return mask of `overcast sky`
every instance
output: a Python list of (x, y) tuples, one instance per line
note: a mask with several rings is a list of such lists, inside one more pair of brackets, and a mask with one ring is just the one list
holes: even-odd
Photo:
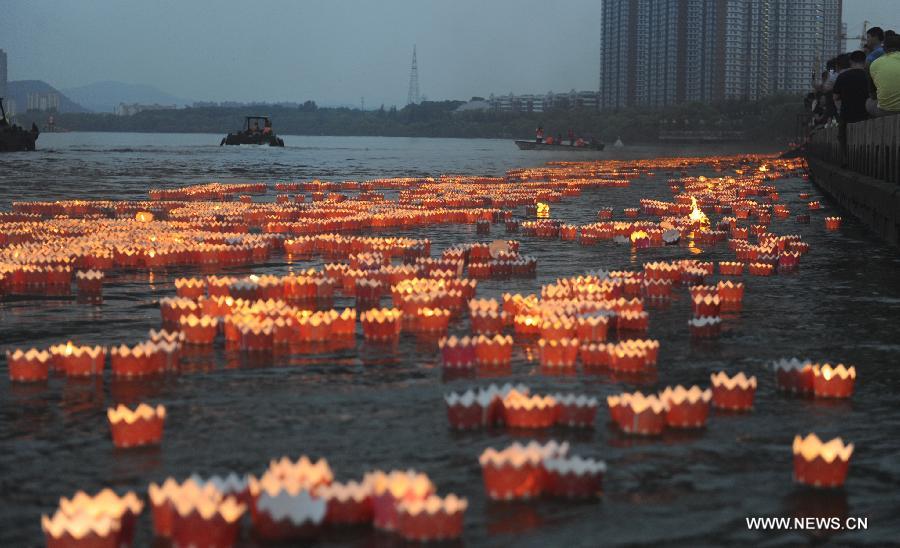
[[(105, 80), (150, 84), (174, 95), (195, 100), (314, 100), (321, 104), (358, 104), (363, 95), (368, 106), (405, 104), (413, 43), (418, 47), (420, 91), (431, 99), (464, 98), (492, 93), (537, 93), (598, 88), (600, 0), (442, 0), (265, 0), (0, 0), (0, 47), (9, 53), (9, 79), (42, 79), (61, 89)], [(900, 0), (844, 0), (844, 18), (851, 36), (858, 34), (864, 18), (888, 28), (900, 28)]]

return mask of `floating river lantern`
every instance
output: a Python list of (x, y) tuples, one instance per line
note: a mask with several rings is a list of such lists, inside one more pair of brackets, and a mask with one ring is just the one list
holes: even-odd
[(722, 321), (720, 317), (716, 316), (703, 316), (694, 318), (688, 321), (690, 332), (692, 337), (700, 339), (707, 338), (714, 338), (719, 336), (721, 332), (721, 327)]
[(98, 375), (102, 375), (104, 369), (106, 357), (106, 348), (99, 346), (76, 346), (70, 341), (65, 344), (56, 345), (50, 348), (54, 363), (55, 369), (64, 371), (67, 377), (80, 377)]
[(536, 217), (542, 219), (546, 219), (550, 217), (550, 208), (549, 204), (541, 202), (536, 202)]
[(25, 351), (17, 349), (13, 352), (7, 350), (6, 353), (8, 372), (10, 380), (16, 382), (35, 382), (46, 381), (49, 376), (49, 371), (51, 363), (51, 353), (45, 350), (38, 350), (34, 348)]
[(76, 283), (79, 293), (88, 296), (96, 297), (102, 294), (103, 281), (105, 276), (103, 272), (98, 270), (90, 270), (84, 271), (78, 270), (75, 276)]
[(114, 445), (118, 448), (127, 448), (148, 445), (156, 445), (161, 442), (166, 414), (165, 406), (158, 405), (154, 408), (142, 403), (132, 410), (120, 404), (117, 408), (108, 408), (107, 415)]
[(721, 301), (717, 294), (713, 296), (714, 295), (697, 295), (692, 298), (692, 309), (695, 317), (712, 316), (719, 316)]
[(721, 275), (726, 276), (738, 276), (742, 275), (744, 267), (744, 262), (731, 262), (723, 261), (719, 263), (719, 270)]
[(811, 394), (813, 390), (814, 378), (812, 361), (806, 360), (800, 360), (796, 358), (778, 360), (773, 365), (776, 378), (776, 385), (779, 390), (792, 392), (800, 394)]
[[(97, 523), (104, 518), (109, 518), (117, 527), (113, 528), (115, 532), (106, 544), (112, 547), (129, 546), (133, 544), (136, 517), (142, 512), (144, 504), (133, 492), (129, 492), (122, 496), (118, 495), (110, 489), (104, 489), (93, 497), (80, 490), (70, 500), (64, 497), (60, 498), (58, 513), (76, 521), (80, 518), (86, 518)], [(90, 544), (88, 539), (75, 540), (70, 538), (68, 544), (57, 537), (52, 543), (48, 537), (48, 546), (89, 546), (105, 545), (100, 539), (94, 539), (98, 544)]]
[(812, 366), (813, 380), (813, 392), (816, 397), (821, 398), (848, 398), (852, 396), (856, 377), (856, 370), (854, 366), (845, 367), (842, 363), (834, 367), (827, 363), (823, 365), (816, 364)]
[(825, 225), (826, 229), (830, 231), (834, 231), (839, 230), (841, 226), (842, 218), (835, 216), (825, 217)]
[(733, 377), (729, 377), (725, 372), (720, 372), (711, 375), (712, 391), (713, 395), (712, 404), (718, 409), (733, 411), (746, 411), (752, 409), (757, 383), (756, 377), (751, 375), (748, 379), (742, 371)]
[(410, 502), (423, 501), (435, 494), (435, 487), (427, 475), (411, 470), (395, 470), (388, 473), (377, 471), (366, 474), (365, 479), (372, 486), (373, 522), (375, 528), (386, 531), (396, 531), (398, 524), (398, 505), (403, 502)]
[(529, 396), (521, 393), (516, 390), (512, 390), (503, 398), (504, 420), (507, 426), (514, 428), (548, 428), (556, 422), (558, 408), (556, 400), (550, 396)]
[(574, 369), (578, 355), (579, 345), (578, 339), (574, 338), (571, 339), (565, 338), (558, 340), (546, 340), (542, 338), (538, 341), (539, 359), (542, 367), (547, 368)]
[(351, 481), (346, 483), (334, 482), (328, 485), (318, 487), (315, 491), (315, 495), (326, 501), (325, 523), (332, 525), (342, 525), (371, 524), (373, 520), (372, 487), (370, 482), (366, 481), (361, 482)]
[(467, 500), (452, 494), (444, 498), (433, 495), (423, 500), (401, 501), (398, 505), (397, 532), (403, 539), (413, 542), (446, 541), (457, 539), (462, 535), (463, 525), (463, 517), (468, 506)]
[(569, 445), (565, 442), (559, 443), (552, 441), (542, 445), (532, 441), (527, 446), (515, 443), (501, 451), (490, 448), (486, 449), (479, 457), (485, 489), (489, 497), (494, 500), (532, 499), (541, 495), (544, 489), (546, 474), (543, 464), (544, 459), (564, 457), (568, 454)]
[(212, 494), (202, 491), (183, 490), (172, 497), (172, 538), (174, 546), (194, 546), (229, 547), (234, 545), (238, 536), (240, 525), (240, 519), (246, 511), (246, 505), (238, 502), (234, 497), (222, 497), (219, 493)]
[(46, 547), (51, 548), (102, 547), (116, 548), (119, 544), (121, 525), (118, 521), (107, 515), (78, 514), (73, 516), (68, 516), (58, 510), (51, 518), (42, 515), (41, 524), (46, 540)]
[(148, 223), (154, 221), (154, 213), (147, 211), (141, 211), (135, 214), (135, 221), (142, 223)]
[(255, 510), (252, 514), (254, 532), (261, 540), (282, 542), (291, 540), (306, 539), (314, 536), (325, 519), (327, 507), (325, 499), (311, 495), (305, 488), (295, 492), (289, 488), (272, 493), (264, 489), (255, 501)]
[(597, 314), (598, 315), (585, 315), (576, 317), (576, 336), (579, 341), (583, 342), (601, 342), (606, 340), (609, 320), (609, 316)]
[(734, 283), (729, 280), (725, 281), (719, 281), (717, 285), (717, 293), (723, 304), (736, 303), (742, 303), (744, 292), (744, 284), (739, 282), (738, 283)]
[(542, 463), (546, 471), (545, 485), (544, 490), (547, 495), (560, 498), (573, 499), (583, 499), (597, 497), (602, 494), (602, 487), (603, 477), (607, 469), (605, 462), (592, 459), (584, 459), (578, 456), (560, 457), (545, 458)]
[(436, 334), (443, 334), (447, 331), (451, 313), (448, 309), (423, 307), (417, 309), (415, 318), (416, 326), (416, 330), (423, 333)]
[(825, 443), (812, 433), (803, 438), (798, 435), (794, 438), (792, 449), (794, 457), (794, 482), (816, 487), (839, 487), (844, 484), (848, 472), (849, 462), (854, 450), (854, 445), (850, 443), (845, 445), (841, 438), (835, 438)]
[(616, 326), (618, 331), (624, 331), (647, 332), (649, 325), (649, 315), (647, 312), (629, 311), (625, 310), (616, 314)]
[(598, 402), (596, 398), (583, 395), (567, 394), (556, 394), (552, 396), (556, 401), (558, 410), (556, 420), (556, 424), (569, 427), (578, 428), (593, 428), (594, 426)]
[(178, 318), (181, 330), (185, 335), (185, 342), (189, 344), (200, 345), (212, 345), (215, 339), (218, 331), (218, 319), (214, 317), (203, 315), (199, 317), (192, 314)]
[(178, 297), (196, 300), (206, 295), (207, 281), (200, 278), (177, 278), (174, 283)]
[(774, 271), (774, 267), (772, 264), (764, 263), (752, 262), (748, 264), (748, 271), (751, 275), (760, 276), (770, 276)]
[(205, 480), (196, 473), (191, 475), (189, 479), (194, 482), (202, 489), (211, 486), (219, 493), (224, 496), (234, 496), (240, 503), (249, 500), (249, 476), (246, 475), (240, 476), (231, 471), (226, 477), (212, 476)]
[(607, 396), (607, 402), (611, 418), (624, 433), (637, 435), (653, 436), (661, 434), (666, 424), (667, 404), (654, 395), (645, 396), (640, 392), (624, 393), (619, 396)]
[(477, 335), (491, 335), (502, 332), (506, 322), (506, 316), (504, 312), (498, 312), (496, 309), (492, 310), (479, 309), (472, 308), (470, 316), (472, 332)]
[(475, 340), (475, 348), (476, 362), (479, 368), (485, 370), (494, 370), (505, 369), (509, 367), (511, 361), (513, 344), (513, 340), (511, 336), (502, 336), (498, 334), (490, 338), (480, 334)]
[(666, 414), (666, 425), (675, 428), (701, 428), (705, 426), (709, 412), (712, 393), (710, 389), (701, 390), (697, 385), (687, 389), (679, 385), (674, 388), (668, 387), (660, 394), (660, 398), (668, 407)]
[(503, 399), (513, 391), (523, 395), (529, 394), (529, 389), (522, 385), (513, 386), (509, 384), (498, 387), (493, 384), (486, 388), (481, 388), (476, 391), (468, 390), (464, 393), (452, 393), (445, 396), (449, 424), (452, 428), (460, 430), (470, 430), (503, 423), (504, 419)]
[(442, 354), (442, 363), (445, 368), (458, 369), (465, 369), (474, 368), (476, 360), (475, 339), (467, 336), (460, 338), (454, 336), (441, 338), (438, 344)]
[(368, 340), (379, 342), (388, 342), (395, 341), (399, 338), (402, 326), (401, 322), (402, 318), (402, 311), (393, 308), (389, 309), (384, 308), (382, 309), (373, 309), (367, 310), (360, 315), (360, 320), (362, 324), (364, 337)]

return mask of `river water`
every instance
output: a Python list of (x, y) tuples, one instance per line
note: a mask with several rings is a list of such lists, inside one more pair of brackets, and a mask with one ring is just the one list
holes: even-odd
[[(715, 415), (702, 433), (647, 441), (624, 438), (606, 426), (607, 411), (600, 407), (596, 430), (580, 433), (559, 429), (525, 437), (501, 429), (459, 434), (448, 430), (442, 394), (487, 384), (476, 379), (444, 381), (436, 347), (405, 336), (394, 350), (364, 345), (323, 355), (286, 356), (267, 367), (253, 367), (221, 348), (191, 357), (198, 372), (146, 382), (52, 380), (45, 387), (10, 384), (4, 363), (0, 380), (0, 546), (28, 546), (41, 543), (40, 514), (53, 511), (59, 497), (108, 487), (145, 493), (149, 482), (193, 473), (262, 472), (271, 457), (307, 455), (328, 458), (338, 480), (358, 478), (369, 469), (415, 468), (428, 473), (442, 494), (453, 492), (470, 499), (463, 543), (474, 546), (592, 546), (626, 544), (784, 544), (823, 540), (884, 545), (900, 539), (900, 424), (897, 320), (900, 316), (900, 257), (845, 214), (840, 232), (825, 232), (822, 217), (840, 213), (809, 182), (788, 178), (775, 184), (794, 213), (804, 205), (797, 194), (809, 191), (826, 206), (808, 225), (775, 219), (773, 232), (802, 235), (811, 247), (797, 274), (759, 278), (747, 276), (743, 310), (725, 319), (725, 333), (716, 342), (694, 344), (686, 334), (690, 308), (683, 295), (666, 308), (651, 310), (650, 337), (661, 341), (658, 387), (709, 383), (709, 373), (722, 369), (756, 374), (760, 381), (754, 412), (746, 415)], [(505, 170), (561, 160), (732, 153), (737, 149), (627, 147), (593, 155), (517, 151), (510, 141), (286, 136), (284, 149), (215, 146), (221, 135), (42, 134), (38, 153), (0, 155), (0, 211), (18, 199), (144, 199), (147, 189), (214, 181), (352, 180), (447, 173), (501, 175)], [(0, 338), (3, 348), (42, 347), (72, 339), (88, 344), (135, 343), (159, 325), (158, 298), (174, 294), (173, 278), (196, 273), (181, 269), (152, 275), (112, 274), (99, 307), (57, 298), (0, 300)], [(609, 466), (602, 500), (576, 504), (549, 500), (526, 503), (490, 503), (485, 498), (477, 458), (483, 449), (531, 439), (570, 441), (576, 454), (604, 459)], [(633, 251), (608, 241), (592, 247), (521, 237), (521, 252), (538, 257), (536, 279), (480, 282), (478, 296), (538, 291), (542, 284), (593, 269), (640, 269), (642, 262), (691, 256), (709, 260), (734, 260), (724, 244), (693, 256), (685, 247)], [(792, 356), (856, 365), (859, 376), (853, 400), (829, 404), (777, 394), (768, 362)], [(791, 484), (792, 436), (812, 432), (826, 439), (839, 435), (857, 444), (845, 489), (813, 493)], [(168, 407), (165, 438), (160, 449), (114, 451), (105, 419), (106, 408), (120, 401), (160, 402)], [(596, 189), (552, 207), (552, 217), (575, 223), (593, 222), (600, 207), (636, 207), (640, 198), (672, 199), (663, 173), (635, 180), (628, 188)], [(516, 349), (510, 381), (523, 382), (539, 393), (576, 392), (601, 397), (634, 388), (600, 376), (546, 377), (521, 347)], [(867, 516), (868, 531), (837, 534), (747, 531), (745, 516)], [(446, 225), (397, 233), (433, 239), (433, 254), (454, 243), (485, 240), (472, 226)], [(389, 546), (393, 538), (365, 531), (328, 532), (323, 546)], [(290, 264), (278, 254), (265, 265), (230, 270), (234, 273), (280, 273), (321, 263)], [(140, 520), (139, 545), (151, 543), (149, 511)], [(335, 308), (353, 304), (349, 299), (338, 298)], [(496, 225), (492, 237), (505, 237)]]

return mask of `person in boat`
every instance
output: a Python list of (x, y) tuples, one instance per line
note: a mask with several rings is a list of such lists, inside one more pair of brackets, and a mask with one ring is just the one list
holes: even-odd
[(542, 143), (544, 139), (544, 131), (542, 126), (539, 126), (536, 131), (536, 142), (538, 143)]
[(270, 120), (266, 120), (264, 124), (263, 132), (262, 133), (267, 136), (272, 132), (271, 122)]
[(254, 134), (258, 134), (260, 131), (258, 121), (254, 121), (254, 123), (252, 133)]
[(574, 146), (577, 147), (583, 147), (585, 146), (585, 142), (584, 139), (580, 138), (579, 138), (575, 141)]
[(568, 133), (568, 138), (570, 146), (574, 146), (575, 144), (575, 136), (573, 128), (569, 128)]

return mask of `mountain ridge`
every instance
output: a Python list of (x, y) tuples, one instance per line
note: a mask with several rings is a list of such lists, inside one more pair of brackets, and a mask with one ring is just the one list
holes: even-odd
[(56, 93), (60, 95), (60, 102), (59, 111), (65, 113), (86, 113), (91, 111), (73, 100), (64, 93), (43, 80), (18, 80), (18, 81), (8, 81), (8, 96), (16, 102), (16, 109), (19, 114), (24, 113), (27, 108), (27, 97), (29, 93)]
[(193, 100), (176, 97), (150, 84), (136, 84), (110, 80), (104, 80), (81, 86), (67, 88), (61, 91), (86, 108), (99, 112), (112, 113), (120, 103), (130, 103), (174, 105), (182, 106), (191, 104)]

